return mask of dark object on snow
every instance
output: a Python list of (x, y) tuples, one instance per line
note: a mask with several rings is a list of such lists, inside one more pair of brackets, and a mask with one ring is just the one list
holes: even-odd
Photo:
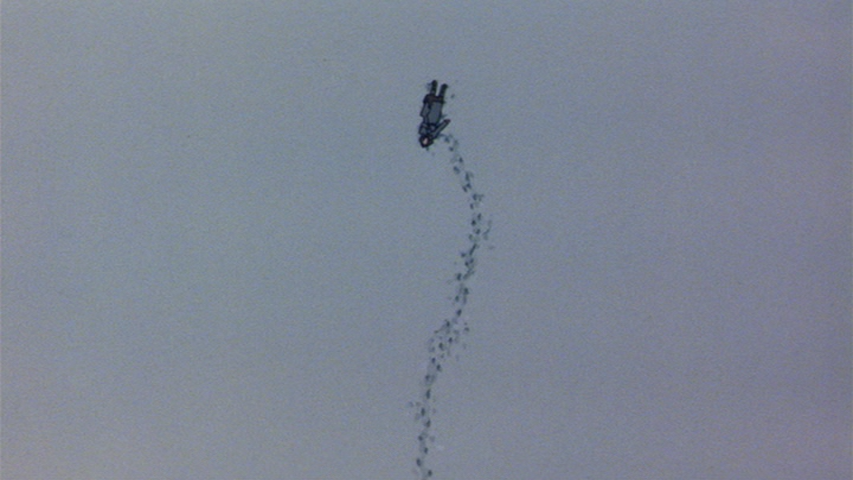
[(444, 95), (448, 87), (447, 84), (442, 84), (437, 96), (438, 81), (433, 80), (430, 85), (429, 93), (423, 98), (423, 106), (420, 115), (422, 118), (422, 122), (419, 128), (420, 143), (423, 148), (427, 148), (432, 145), (441, 132), (450, 122), (450, 119), (442, 119), (442, 109), (444, 102)]

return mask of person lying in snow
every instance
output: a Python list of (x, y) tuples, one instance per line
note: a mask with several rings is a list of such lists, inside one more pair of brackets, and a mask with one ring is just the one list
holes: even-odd
[(443, 129), (450, 123), (450, 119), (442, 119), (442, 109), (444, 102), (444, 94), (448, 87), (446, 83), (442, 85), (437, 96), (436, 91), (439, 83), (434, 79), (430, 85), (429, 93), (423, 98), (423, 106), (420, 114), (422, 121), (419, 129), (420, 143), (423, 148), (427, 148), (434, 143)]

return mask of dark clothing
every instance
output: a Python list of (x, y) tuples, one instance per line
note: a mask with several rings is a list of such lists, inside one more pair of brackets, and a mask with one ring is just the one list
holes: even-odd
[(444, 94), (447, 88), (447, 84), (443, 84), (438, 94), (436, 94), (437, 84), (435, 80), (431, 84), (429, 93), (423, 98), (423, 106), (420, 115), (422, 118), (422, 122), (419, 128), (420, 141), (421, 145), (425, 148), (432, 144), (439, 135), (442, 130), (450, 123), (449, 119), (442, 120), (442, 109), (444, 102)]

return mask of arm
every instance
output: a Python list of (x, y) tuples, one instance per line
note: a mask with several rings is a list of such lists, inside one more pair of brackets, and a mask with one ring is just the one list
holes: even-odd
[(450, 123), (450, 119), (445, 119), (436, 127), (432, 134), (433, 139), (438, 137), (438, 136), (445, 127)]

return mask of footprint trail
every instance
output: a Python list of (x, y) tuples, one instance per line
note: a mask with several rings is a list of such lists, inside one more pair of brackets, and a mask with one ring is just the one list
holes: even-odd
[(442, 135), (449, 144), (451, 167), (460, 184), (462, 191), (466, 194), (470, 213), (468, 240), (465, 249), (460, 252), (460, 268), (454, 275), (452, 281), (455, 291), (452, 297), (452, 313), (431, 336), (427, 344), (428, 360), (426, 371), (420, 382), (420, 400), (410, 403), (416, 410), (415, 419), (420, 429), (418, 437), (418, 454), (416, 458), (416, 472), (421, 480), (432, 478), (433, 472), (427, 465), (428, 454), (435, 440), (432, 430), (432, 418), (435, 413), (433, 389), (443, 366), (457, 348), (463, 346), (462, 337), (471, 331), (463, 316), (470, 294), (469, 282), (475, 274), (480, 251), (487, 240), (491, 227), (491, 220), (484, 217), (481, 207), (484, 196), (478, 192), (473, 183), (474, 175), (467, 167), (459, 151), (459, 142), (450, 134)]

